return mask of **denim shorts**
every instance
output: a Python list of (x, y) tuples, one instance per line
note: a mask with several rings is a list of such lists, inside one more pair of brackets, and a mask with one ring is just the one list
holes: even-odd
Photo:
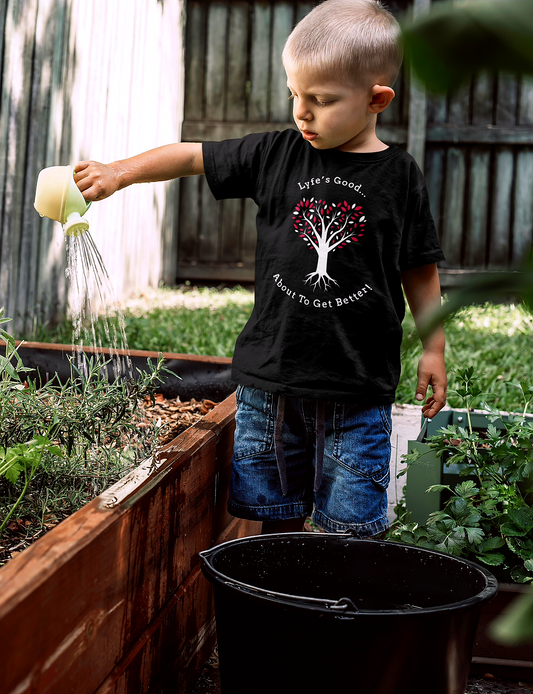
[(326, 402), (324, 406), (324, 450), (321, 480), (317, 490), (313, 490), (317, 412), (317, 400), (286, 397), (282, 433), (287, 480), (287, 494), (283, 496), (274, 443), (278, 396), (254, 388), (239, 386), (237, 390), (236, 428), (228, 510), (232, 515), (250, 520), (273, 521), (311, 516), (312, 520), (327, 532), (350, 532), (362, 538), (378, 534), (388, 528), (387, 511), (387, 489), (390, 479), (390, 467), (392, 418), (390, 405), (366, 407), (347, 403)]

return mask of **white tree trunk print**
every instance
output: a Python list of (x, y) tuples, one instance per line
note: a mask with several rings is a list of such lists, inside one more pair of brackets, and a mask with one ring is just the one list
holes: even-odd
[(318, 258), (316, 270), (307, 275), (305, 282), (311, 284), (314, 290), (321, 287), (327, 291), (333, 284), (339, 285), (327, 272), (329, 254), (351, 243), (356, 242), (363, 236), (365, 218), (361, 211), (363, 207), (345, 202), (327, 204), (324, 200), (304, 199), (296, 205), (293, 217), (295, 230), (306, 242), (308, 247), (316, 251)]

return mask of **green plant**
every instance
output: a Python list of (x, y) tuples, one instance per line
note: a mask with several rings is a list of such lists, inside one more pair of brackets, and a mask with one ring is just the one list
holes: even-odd
[[(427, 444), (445, 464), (460, 466), (460, 476), (466, 478), (453, 488), (447, 485), (432, 485), (427, 492), (448, 492), (450, 496), (442, 509), (431, 514), (425, 525), (410, 522), (405, 514), (391, 528), (389, 539), (430, 548), (474, 560), (490, 566), (499, 579), (521, 583), (533, 582), (533, 512), (528, 494), (529, 481), (533, 472), (533, 422), (525, 418), (533, 397), (533, 387), (524, 383), (510, 384), (521, 392), (523, 403), (522, 414), (503, 417), (500, 411), (485, 402), (481, 404), (490, 423), (486, 430), (476, 431), (472, 426), (470, 411), (475, 403), (488, 396), (478, 385), (473, 366), (457, 372), (459, 384), (456, 394), (466, 408), (467, 426), (450, 425), (439, 430), (437, 434), (428, 438)], [(414, 451), (406, 456), (408, 466), (419, 464), (420, 452)]]
[[(40, 525), (43, 532), (50, 516), (57, 521), (88, 502), (149, 454), (157, 443), (157, 426), (139, 431), (136, 418), (139, 403), (147, 398), (154, 400), (154, 394), (164, 369), (164, 360), (160, 354), (155, 366), (149, 362), (148, 372), (139, 372), (137, 378), (120, 378), (111, 383), (107, 379), (107, 362), (92, 358), (71, 361), (71, 375), (66, 383), (60, 383), (56, 376), (46, 383), (39, 384), (31, 378), (19, 355), (15, 340), (0, 328), (0, 336), (5, 342), (5, 356), (0, 356), (0, 533), (5, 532), (16, 518), (25, 518), (31, 526)], [(9, 321), (0, 308), (0, 325)]]

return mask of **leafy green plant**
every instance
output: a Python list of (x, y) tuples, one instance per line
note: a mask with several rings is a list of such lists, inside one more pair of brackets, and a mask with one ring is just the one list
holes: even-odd
[[(59, 520), (88, 502), (152, 452), (157, 443), (157, 427), (148, 427), (140, 431), (135, 418), (139, 403), (147, 398), (152, 400), (164, 369), (164, 360), (160, 354), (155, 366), (149, 362), (148, 372), (139, 372), (137, 378), (120, 378), (111, 383), (107, 379), (107, 362), (93, 358), (77, 363), (71, 360), (71, 376), (65, 384), (55, 376), (45, 384), (37, 384), (21, 361), (15, 339), (0, 327), (0, 337), (5, 341), (5, 355), (0, 355), (0, 533), (7, 531), (15, 518), (26, 518), (31, 527), (36, 524), (45, 530), (45, 517)], [(9, 321), (0, 308), (0, 325)]]
[[(533, 512), (528, 491), (533, 470), (533, 422), (525, 418), (533, 399), (533, 387), (524, 383), (510, 384), (520, 391), (523, 403), (522, 414), (505, 416), (485, 401), (482, 405), (489, 423), (486, 430), (478, 431), (473, 428), (470, 413), (475, 403), (488, 396), (478, 385), (473, 366), (458, 371), (457, 376), (460, 384), (456, 392), (466, 409), (467, 426), (450, 425), (439, 430), (436, 435), (428, 437), (427, 444), (446, 465), (457, 465), (460, 469), (459, 476), (466, 478), (454, 487), (438, 484), (430, 487), (427, 492), (446, 492), (450, 495), (443, 508), (431, 514), (425, 525), (410, 522), (407, 514), (391, 527), (388, 539), (414, 544), (467, 558), (490, 566), (499, 579), (520, 583), (533, 582)], [(406, 456), (408, 466), (419, 464), (420, 451), (413, 451)]]
[(25, 496), (29, 486), (43, 459), (44, 454), (59, 456), (63, 455), (62, 449), (52, 443), (47, 436), (39, 436), (26, 443), (20, 443), (6, 449), (0, 447), (0, 476), (4, 476), (9, 482), (16, 484), (21, 474), (24, 474), (24, 483), (21, 493), (0, 525), (0, 535), (6, 526)]

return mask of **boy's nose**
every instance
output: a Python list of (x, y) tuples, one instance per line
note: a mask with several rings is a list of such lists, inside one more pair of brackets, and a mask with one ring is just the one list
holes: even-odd
[(293, 115), (294, 115), (295, 120), (303, 121), (304, 120), (309, 120), (312, 118), (312, 114), (302, 101), (295, 102)]

